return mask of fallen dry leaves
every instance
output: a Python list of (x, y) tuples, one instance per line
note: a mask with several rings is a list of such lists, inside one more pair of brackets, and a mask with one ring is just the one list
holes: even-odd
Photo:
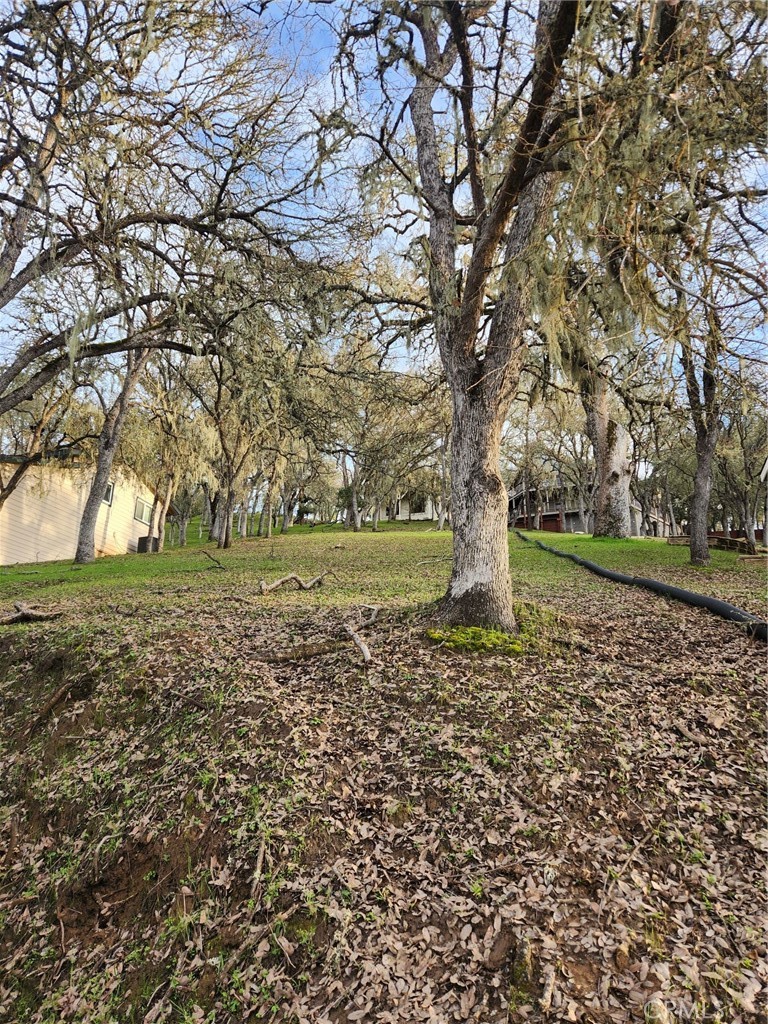
[[(461, 655), (430, 645), (417, 618), (385, 613), (360, 631), (373, 656), (366, 669), (354, 644), (293, 663), (274, 656), (310, 638), (318, 644), (339, 637), (339, 612), (313, 603), (262, 607), (229, 600), (222, 572), (218, 597), (201, 606), (196, 591), (174, 593), (162, 622), (107, 613), (97, 637), (85, 608), (82, 629), (32, 626), (4, 640), (5, 679), (0, 692), (8, 735), (0, 768), (6, 844), (0, 895), (0, 1020), (23, 1022), (194, 1021), (377, 1022), (642, 1021), (644, 1004), (660, 999), (674, 1020), (756, 1021), (765, 1005), (765, 951), (759, 912), (765, 909), (761, 648), (732, 625), (693, 609), (608, 584), (573, 582), (548, 601), (568, 616), (569, 638), (519, 660)], [(29, 740), (24, 732), (65, 678), (75, 682)]]

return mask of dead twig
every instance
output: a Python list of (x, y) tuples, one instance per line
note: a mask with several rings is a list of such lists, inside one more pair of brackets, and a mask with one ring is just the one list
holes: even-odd
[(369, 648), (356, 631), (351, 628), (348, 624), (344, 624), (344, 629), (348, 634), (360, 651), (363, 657), (364, 664), (368, 664), (371, 660), (371, 654)]
[(170, 695), (179, 699), (202, 711), (207, 712), (211, 710), (209, 707), (192, 697), (169, 688), (166, 692)]
[(277, 923), (287, 920), (294, 912), (294, 908), (276, 915), (270, 922), (257, 928), (233, 954), (229, 959), (224, 967), (224, 973), (229, 974), (246, 953), (259, 943), (263, 937), (269, 933)]
[[(220, 561), (205, 550), (202, 550), (202, 554), (208, 558), (214, 563), (216, 568), (226, 570), (227, 567), (220, 562)], [(212, 566), (208, 568), (213, 568)]]
[(539, 1003), (541, 1009), (545, 1012), (549, 1010), (551, 1006), (555, 988), (556, 975), (554, 967), (548, 967), (545, 973), (543, 987), (543, 991)]
[(685, 738), (699, 745), (704, 746), (707, 744), (707, 739), (703, 736), (690, 730), (683, 724), (679, 723), (675, 723), (672, 728)]
[(332, 576), (337, 578), (333, 570), (329, 570), (310, 580), (306, 581), (302, 580), (298, 575), (294, 573), (279, 579), (268, 585), (264, 579), (259, 581), (259, 590), (262, 596), (272, 592), (291, 582), (295, 583), (298, 589), (305, 591), (321, 586), (327, 576)]
[(266, 837), (263, 835), (258, 853), (254, 874), (251, 887), (251, 897), (254, 898), (256, 891), (261, 879), (263, 864), (266, 848)]
[(38, 611), (36, 606), (31, 606), (22, 602), (18, 602), (13, 605), (17, 611), (0, 619), (0, 625), (7, 625), (24, 622), (43, 621), (52, 620), (61, 617), (62, 612), (50, 612)]
[(506, 785), (523, 804), (536, 813), (540, 812), (541, 808), (537, 803), (520, 789), (513, 784), (507, 783)]

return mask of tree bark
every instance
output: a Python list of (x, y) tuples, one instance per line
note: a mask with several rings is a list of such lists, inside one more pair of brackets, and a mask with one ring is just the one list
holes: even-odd
[(596, 371), (588, 372), (581, 384), (581, 395), (586, 414), (586, 428), (593, 447), (596, 471), (596, 493), (593, 536), (598, 537), (626, 538), (630, 536), (630, 487), (632, 471), (629, 450), (630, 441), (628, 432), (610, 416), (610, 393), (608, 384), (603, 375)]
[(448, 591), (441, 604), (440, 617), (446, 623), (481, 625), (512, 632), (517, 630), (509, 567), (509, 551), (507, 525), (508, 497), (499, 472), (501, 431), (506, 412), (487, 400), (483, 389), (479, 387), (471, 392), (454, 389), (454, 423), (461, 426), (454, 431), (451, 468), (452, 482), (453, 569)]
[(447, 451), (449, 435), (442, 440), (440, 455), (440, 491), (438, 511), (438, 521), (437, 530), (441, 532), (444, 530), (450, 502), (450, 485), (447, 462)]
[(578, 516), (579, 532), (583, 533), (587, 533), (587, 520), (584, 496), (582, 489), (578, 488)]
[(154, 542), (157, 536), (158, 520), (161, 506), (159, 493), (155, 493), (151, 513), (149, 528), (149, 535), (148, 554), (155, 554), (155, 546)]
[(265, 530), (264, 535), (267, 539), (271, 539), (273, 528), (273, 512), (272, 508), (273, 500), (273, 495), (271, 485), (266, 499), (264, 511), (265, 519)]
[(711, 560), (708, 545), (708, 521), (710, 498), (712, 486), (712, 466), (718, 434), (717, 429), (703, 432), (697, 437), (696, 448), (697, 463), (694, 478), (694, 487), (690, 510), (690, 560), (693, 565), (706, 565)]
[(220, 549), (228, 549), (232, 543), (232, 530), (234, 514), (235, 495), (231, 483), (228, 487), (226, 498), (221, 514), (221, 518), (218, 535), (217, 546)]
[(163, 552), (165, 543), (165, 527), (168, 510), (170, 506), (173, 494), (173, 478), (169, 477), (167, 486), (167, 490), (161, 505), (158, 523), (158, 552)]
[(676, 519), (667, 481), (665, 479), (665, 499), (669, 520), (669, 529), (668, 534), (674, 536), (678, 534), (678, 525)]
[(128, 353), (126, 372), (120, 392), (112, 406), (106, 413), (99, 440), (96, 470), (81, 517), (75, 559), (75, 564), (91, 563), (95, 558), (95, 535), (98, 516), (111, 473), (131, 395), (150, 354), (147, 349)]
[(358, 474), (356, 466), (351, 476), (351, 496), (350, 507), (353, 532), (357, 533), (361, 531), (362, 521), (362, 510), (359, 506), (358, 483)]
[[(680, 331), (680, 350), (691, 414), (695, 431), (697, 464), (694, 479), (694, 490), (691, 507), (691, 535), (690, 558), (692, 564), (706, 565), (710, 560), (707, 538), (707, 530), (712, 480), (712, 467), (720, 430), (719, 357), (722, 347), (720, 322), (714, 309), (709, 309), (707, 315), (709, 329), (705, 338), (700, 386), (696, 371), (696, 360), (690, 335), (686, 328)], [(685, 295), (678, 291), (678, 310), (687, 317), (687, 304)]]
[(221, 536), (222, 528), (222, 522), (221, 509), (222, 501), (217, 497), (215, 510), (213, 513), (213, 517), (209, 532), (208, 540), (218, 542)]
[(756, 542), (754, 516), (751, 508), (748, 499), (745, 499), (744, 505), (743, 526), (749, 554), (756, 554)]
[(212, 502), (209, 487), (207, 483), (203, 483), (204, 505), (203, 511), (201, 517), (201, 526), (211, 526), (213, 517), (212, 512)]

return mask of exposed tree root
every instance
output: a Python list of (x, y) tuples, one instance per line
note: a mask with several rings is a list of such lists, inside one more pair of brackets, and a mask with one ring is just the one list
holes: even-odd
[(50, 612), (38, 611), (36, 606), (31, 606), (21, 602), (13, 604), (17, 611), (0, 619), (0, 625), (7, 625), (24, 622), (43, 621), (52, 620), (61, 617), (62, 612)]

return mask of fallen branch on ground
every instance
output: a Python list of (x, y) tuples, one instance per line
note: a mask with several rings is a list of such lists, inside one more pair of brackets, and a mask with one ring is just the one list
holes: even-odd
[(70, 690), (75, 684), (76, 680), (72, 679), (61, 686), (46, 703), (26, 731), (27, 738), (31, 737), (36, 730), (46, 719), (53, 710), (68, 694)]
[(376, 621), (381, 610), (381, 606), (363, 605), (362, 608), (371, 612), (370, 617), (361, 622), (361, 626), (366, 627), (373, 625)]
[(260, 660), (268, 664), (284, 663), (306, 659), (317, 656), (338, 651), (347, 646), (347, 640), (335, 640), (311, 644), (303, 644), (275, 654), (262, 656)]
[(171, 696), (173, 696), (187, 703), (196, 708), (205, 712), (210, 712), (211, 708), (202, 703), (193, 697), (169, 688), (166, 692)]
[(17, 611), (5, 617), (0, 620), (0, 625), (8, 625), (22, 622), (43, 621), (51, 620), (59, 618), (63, 613), (61, 612), (46, 612), (36, 610), (37, 606), (31, 606), (21, 602), (13, 604)]
[(213, 556), (207, 551), (203, 550), (202, 553), (214, 563), (216, 568), (225, 570), (227, 567), (222, 564), (218, 559)]
[(308, 581), (304, 581), (296, 574), (291, 574), (268, 584), (263, 579), (259, 581), (259, 590), (262, 595), (270, 593), (291, 582), (297, 583), (298, 589), (306, 591), (321, 586), (325, 578), (330, 575), (336, 577), (334, 572), (329, 570)]
[(344, 624), (344, 628), (362, 654), (364, 662), (367, 665), (371, 660), (371, 654), (368, 647), (356, 631), (351, 628), (348, 624)]

